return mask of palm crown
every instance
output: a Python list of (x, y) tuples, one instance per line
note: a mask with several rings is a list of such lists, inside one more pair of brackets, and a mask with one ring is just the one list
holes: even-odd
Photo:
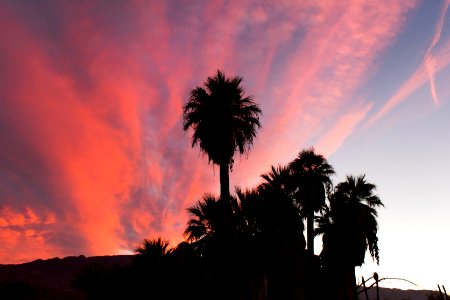
[(341, 262), (351, 263), (355, 266), (360, 266), (364, 261), (364, 256), (367, 249), (375, 260), (379, 262), (379, 254), (377, 233), (378, 229), (377, 214), (376, 208), (384, 205), (375, 193), (376, 186), (366, 181), (364, 175), (356, 177), (352, 176), (347, 176), (347, 180), (338, 184), (330, 198), (330, 208), (324, 216), (320, 218), (319, 222), (318, 234), (323, 233), (324, 246), (323, 255), (325, 259), (331, 259), (330, 255), (337, 255), (341, 253)]
[(296, 184), (295, 199), (301, 208), (302, 215), (307, 217), (307, 249), (310, 254), (314, 254), (314, 212), (316, 212), (323, 208), (325, 204), (326, 191), (331, 185), (331, 181), (330, 176), (334, 174), (334, 169), (321, 154), (316, 154), (314, 148), (302, 150), (296, 159), (289, 164), (293, 174), (293, 179)]
[(183, 126), (184, 130), (193, 129), (192, 142), (192, 147), (198, 144), (202, 153), (207, 155), (210, 162), (220, 165), (221, 171), (221, 197), (229, 196), (228, 168), (232, 168), (233, 162), (233, 157), (236, 150), (242, 155), (251, 148), (258, 128), (260, 128), (259, 116), (262, 112), (250, 96), (244, 96), (244, 91), (241, 85), (242, 81), (242, 77), (237, 76), (228, 78), (221, 71), (217, 71), (217, 74), (213, 77), (208, 77), (204, 84), (205, 88), (201, 87), (197, 87), (191, 91), (190, 98), (183, 108), (184, 116), (184, 122)]
[(188, 102), (184, 107), (184, 131), (191, 127), (195, 130), (192, 137), (192, 146), (199, 144), (201, 151), (208, 155), (209, 160), (215, 164), (219, 164), (224, 161), (230, 163), (235, 151), (238, 150), (240, 154), (244, 154), (251, 146), (256, 135), (256, 130), (261, 127), (258, 116), (261, 112), (260, 108), (256, 105), (251, 97), (244, 97), (244, 91), (241, 85), (242, 78), (238, 76), (227, 79), (222, 71), (217, 71), (216, 76), (208, 78), (204, 85), (207, 88), (197, 87), (191, 91), (191, 95)]

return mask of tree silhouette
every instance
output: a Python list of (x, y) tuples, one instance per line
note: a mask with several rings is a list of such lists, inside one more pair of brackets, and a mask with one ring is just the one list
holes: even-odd
[(292, 178), (290, 174), (290, 168), (281, 166), (275, 167), (272, 166), (270, 172), (260, 176), (265, 180), (259, 187), (258, 191), (261, 199), (262, 205), (264, 205), (264, 213), (261, 217), (261, 222), (264, 227), (264, 231), (279, 236), (288, 235), (284, 237), (291, 242), (295, 240), (301, 242), (299, 243), (305, 245), (303, 234), (304, 227), (301, 215), (299, 209), (294, 200), (294, 192), (292, 184)]
[(230, 198), (229, 183), (229, 171), (233, 165), (233, 157), (236, 150), (242, 155), (251, 148), (257, 129), (261, 127), (259, 120), (260, 110), (251, 97), (244, 95), (244, 90), (242, 86), (242, 77), (237, 76), (228, 78), (219, 69), (214, 77), (208, 77), (203, 87), (197, 87), (191, 91), (190, 98), (183, 108), (184, 130), (193, 129), (192, 142), (192, 147), (198, 144), (201, 151), (208, 156), (209, 162), (219, 165), (220, 170), (221, 200)]
[(202, 199), (192, 206), (187, 209), (187, 211), (190, 216), (187, 227), (184, 233), (188, 241), (192, 242), (196, 242), (200, 241), (204, 238), (213, 234), (218, 230), (221, 225), (221, 220), (219, 217), (219, 207), (217, 201), (213, 195), (209, 194), (205, 194)]
[(161, 237), (157, 237), (159, 238), (149, 240), (145, 238), (142, 245), (137, 247), (135, 250), (137, 257), (144, 257), (145, 259), (156, 260), (160, 259), (165, 256), (170, 254), (173, 250), (169, 248), (169, 241), (165, 240), (164, 241)]
[[(237, 188), (237, 197), (230, 197), (229, 206), (221, 205), (221, 202), (211, 195), (207, 194), (187, 210), (190, 216), (185, 234), (186, 238), (206, 266), (207, 271), (215, 280), (210, 283), (212, 290), (220, 290), (220, 295), (210, 295), (217, 299), (250, 299), (253, 294), (253, 289), (260, 289), (258, 279), (261, 273), (261, 269), (258, 250), (262, 249), (257, 244), (258, 234), (257, 225), (253, 209), (255, 205), (255, 194), (249, 191), (242, 191)], [(228, 222), (222, 222), (225, 213), (228, 217)]]
[(270, 172), (260, 176), (265, 180), (259, 187), (258, 191), (261, 199), (262, 213), (259, 220), (263, 242), (262, 246), (265, 252), (265, 257), (266, 271), (268, 279), (268, 299), (303, 299), (303, 294), (302, 275), (303, 267), (302, 263), (305, 246), (305, 240), (303, 234), (304, 227), (303, 220), (298, 207), (295, 203), (293, 198), (294, 192), (292, 188), (292, 180), (289, 167), (281, 166), (275, 167), (272, 166)]
[(334, 169), (321, 154), (316, 154), (314, 148), (310, 148), (308, 149), (303, 149), (298, 155), (290, 164), (291, 171), (293, 174), (293, 179), (297, 186), (295, 197), (296, 201), (301, 207), (302, 213), (307, 219), (307, 250), (312, 256), (314, 253), (314, 213), (320, 211), (325, 205), (326, 192), (331, 186), (331, 181), (330, 176), (334, 174)]
[(334, 273), (336, 277), (341, 277), (341, 286), (345, 286), (345, 290), (340, 290), (341, 298), (356, 299), (356, 293), (355, 266), (361, 266), (364, 262), (365, 253), (368, 249), (374, 260), (379, 263), (379, 253), (377, 232), (378, 228), (376, 208), (384, 205), (375, 193), (376, 186), (370, 183), (365, 180), (365, 175), (356, 177), (352, 176), (347, 176), (347, 180), (338, 184), (329, 197), (330, 207), (326, 209), (324, 214), (318, 218), (318, 227), (315, 234), (323, 234), (323, 248), (321, 256), (327, 269)]

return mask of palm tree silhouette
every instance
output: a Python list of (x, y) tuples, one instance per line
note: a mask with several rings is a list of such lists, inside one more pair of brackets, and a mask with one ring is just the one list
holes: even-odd
[(243, 230), (242, 226), (243, 222), (240, 210), (240, 206), (235, 197), (231, 197), (226, 206), (219, 200), (210, 194), (205, 194), (202, 199), (192, 206), (187, 209), (189, 216), (188, 225), (184, 233), (186, 238), (192, 245), (197, 253), (207, 259), (215, 260), (225, 256), (231, 258), (237, 241), (241, 236)]
[(205, 194), (202, 199), (192, 206), (187, 209), (187, 211), (190, 216), (187, 227), (184, 233), (188, 241), (193, 242), (197, 242), (208, 236), (213, 234), (217, 231), (221, 224), (218, 212), (219, 206), (217, 205), (217, 201), (213, 195), (209, 194)]
[(229, 186), (229, 172), (233, 165), (233, 156), (237, 149), (241, 155), (250, 150), (257, 131), (261, 126), (259, 121), (260, 109), (250, 96), (244, 96), (244, 90), (242, 86), (242, 77), (237, 76), (228, 78), (219, 69), (214, 77), (208, 77), (203, 87), (197, 87), (191, 91), (190, 98), (183, 108), (184, 130), (193, 129), (192, 142), (192, 147), (198, 144), (202, 153), (208, 155), (209, 162), (219, 165), (220, 171), (220, 199), (229, 199), (230, 195)]
[(291, 168), (284, 166), (280, 166), (276, 167), (272, 166), (270, 172), (260, 175), (265, 181), (259, 186), (258, 190), (264, 210), (264, 214), (260, 217), (267, 220), (262, 221), (263, 225), (267, 227), (265, 231), (270, 232), (275, 230), (275, 234), (279, 236), (289, 235), (287, 238), (291, 241), (300, 239), (304, 242), (303, 231), (304, 227), (299, 209), (295, 202), (294, 196), (295, 192), (292, 185)]
[(307, 219), (307, 250), (312, 256), (314, 253), (314, 213), (320, 211), (325, 205), (326, 192), (331, 186), (331, 181), (330, 176), (335, 173), (333, 168), (322, 155), (316, 154), (314, 148), (310, 148), (308, 149), (304, 149), (299, 153), (297, 158), (290, 163), (290, 167), (293, 177), (294, 182), (297, 184), (297, 189), (294, 197), (301, 208), (302, 213)]
[(363, 265), (365, 253), (368, 249), (373, 259), (378, 263), (379, 259), (378, 239), (377, 234), (378, 227), (377, 218), (377, 212), (376, 208), (384, 206), (380, 199), (375, 193), (376, 186), (366, 181), (365, 174), (357, 177), (352, 176), (348, 176), (345, 182), (339, 183), (329, 197), (330, 207), (326, 209), (324, 214), (318, 218), (318, 227), (315, 234), (323, 234), (323, 249), (321, 255), (326, 268), (335, 273), (341, 273), (343, 282), (342, 286), (346, 287), (342, 294), (349, 299), (357, 299), (356, 292), (355, 267)]
[(303, 267), (302, 262), (305, 246), (305, 241), (303, 233), (304, 228), (303, 219), (300, 213), (299, 209), (294, 200), (294, 192), (292, 182), (291, 171), (288, 166), (281, 166), (275, 167), (271, 166), (271, 171), (260, 176), (265, 180), (258, 188), (262, 209), (262, 213), (259, 220), (261, 231), (262, 241), (262, 247), (265, 252), (266, 275), (268, 286), (268, 299), (303, 299), (303, 290), (302, 273)]
[(172, 253), (173, 249), (169, 248), (169, 241), (165, 240), (164, 241), (161, 237), (157, 237), (159, 238), (149, 240), (145, 238), (142, 245), (137, 247), (135, 250), (137, 257), (141, 257), (147, 260), (159, 260), (168, 255)]
[[(261, 275), (258, 256), (257, 238), (258, 232), (254, 209), (257, 200), (255, 192), (236, 189), (237, 197), (230, 197), (229, 206), (225, 206), (212, 195), (208, 194), (187, 210), (190, 216), (187, 229), (184, 234), (197, 254), (205, 264), (208, 271), (215, 280), (211, 282), (214, 290), (221, 289), (220, 295), (213, 295), (218, 299), (234, 299), (238, 298), (247, 299), (253, 292), (253, 287), (259, 288), (257, 278)], [(228, 222), (223, 222), (223, 215), (228, 215)]]
[(279, 166), (277, 167), (271, 166), (271, 171), (260, 176), (264, 179), (264, 182), (261, 184), (262, 188), (267, 189), (283, 191), (286, 193), (291, 194), (292, 190), (292, 185), (291, 170), (289, 166)]

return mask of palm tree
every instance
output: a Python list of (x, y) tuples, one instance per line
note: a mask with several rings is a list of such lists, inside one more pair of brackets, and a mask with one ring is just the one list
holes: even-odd
[(202, 199), (192, 206), (187, 209), (187, 211), (190, 216), (187, 229), (185, 230), (184, 234), (189, 242), (198, 242), (207, 237), (213, 235), (216, 231), (220, 230), (221, 220), (219, 210), (218, 202), (213, 195), (209, 194), (205, 194)]
[[(218, 299), (237, 299), (239, 295), (252, 294), (251, 282), (257, 278), (259, 268), (257, 263), (256, 243), (257, 227), (253, 208), (255, 207), (256, 195), (253, 191), (244, 191), (236, 189), (237, 197), (230, 197), (229, 206), (225, 206), (212, 195), (207, 194), (199, 201), (187, 210), (190, 216), (185, 234), (186, 238), (191, 244), (194, 250), (205, 264), (207, 271), (214, 280), (211, 284), (214, 291), (221, 290), (220, 295), (214, 295)], [(229, 222), (223, 222), (225, 214)], [(250, 298), (242, 296), (244, 300)]]
[(347, 176), (347, 180), (338, 184), (329, 199), (330, 206), (318, 220), (317, 234), (323, 234), (323, 249), (321, 255), (325, 265), (332, 272), (342, 274), (342, 282), (341, 286), (346, 286), (340, 295), (344, 298), (351, 299), (357, 299), (355, 293), (356, 289), (355, 272), (355, 267), (363, 265), (365, 253), (368, 249), (373, 259), (378, 263), (379, 259), (378, 239), (377, 234), (378, 227), (377, 218), (377, 212), (376, 208), (384, 206), (380, 199), (375, 193), (376, 186), (370, 183), (365, 180), (365, 175), (356, 177), (352, 176)]
[(173, 250), (169, 247), (169, 243), (167, 240), (163, 240), (161, 237), (157, 237), (159, 238), (149, 240), (145, 238), (143, 244), (135, 249), (135, 253), (139, 256), (145, 257), (149, 259), (160, 259), (165, 256), (170, 254)]
[(221, 199), (229, 199), (230, 195), (229, 186), (229, 172), (232, 168), (234, 162), (233, 157), (237, 149), (241, 155), (250, 150), (257, 131), (261, 126), (259, 121), (260, 109), (250, 96), (244, 96), (244, 90), (242, 86), (242, 77), (237, 76), (228, 78), (219, 69), (214, 77), (208, 77), (203, 87), (197, 87), (191, 91), (190, 98), (183, 108), (184, 130), (193, 129), (192, 142), (192, 147), (198, 144), (202, 153), (207, 154), (209, 162), (220, 166), (220, 193)]
[(322, 155), (316, 154), (314, 148), (307, 149), (304, 149), (299, 153), (297, 158), (293, 160), (290, 164), (291, 171), (294, 179), (298, 187), (296, 191), (295, 199), (301, 207), (303, 216), (306, 216), (307, 222), (307, 250), (312, 256), (314, 253), (314, 213), (320, 211), (325, 205), (326, 192), (331, 186), (331, 181), (330, 176), (335, 173), (333, 168)]
[(268, 219), (261, 222), (267, 227), (266, 231), (270, 232), (275, 230), (277, 236), (283, 236), (287, 234), (286, 238), (291, 242), (295, 240), (302, 240), (304, 245), (304, 241), (303, 232), (304, 228), (299, 207), (296, 205), (294, 196), (295, 194), (290, 168), (285, 166), (280, 166), (276, 167), (272, 166), (271, 171), (260, 176), (265, 180), (259, 187), (260, 198), (265, 210), (261, 218)]
[(377, 216), (378, 216), (376, 208), (384, 206), (379, 197), (375, 194), (376, 186), (366, 181), (365, 174), (357, 177), (351, 176), (347, 176), (347, 180), (337, 185), (333, 194), (330, 198), (330, 215), (332, 223), (341, 230), (345, 230), (345, 234), (347, 245), (351, 245), (346, 252), (348, 260), (355, 266), (361, 266), (364, 262), (364, 258), (367, 248), (374, 260), (379, 263), (379, 254), (377, 232), (378, 227)]
[(262, 189), (266, 189), (282, 191), (289, 194), (292, 192), (291, 187), (292, 189), (291, 169), (287, 166), (279, 166), (277, 167), (271, 166), (271, 171), (260, 176), (265, 180), (261, 185)]
[(260, 196), (260, 201), (263, 210), (259, 221), (263, 243), (262, 244), (265, 257), (265, 274), (267, 281), (267, 290), (269, 299), (303, 299), (303, 256), (306, 242), (303, 234), (304, 228), (303, 220), (298, 206), (295, 202), (292, 182), (291, 169), (287, 166), (280, 166), (276, 167), (272, 166), (271, 171), (260, 176), (265, 180), (258, 188)]

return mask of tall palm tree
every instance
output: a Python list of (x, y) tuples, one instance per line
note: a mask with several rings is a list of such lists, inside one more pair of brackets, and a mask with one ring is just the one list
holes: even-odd
[(334, 272), (342, 273), (343, 283), (340, 285), (347, 287), (343, 292), (344, 297), (351, 299), (356, 299), (355, 293), (356, 289), (355, 273), (355, 267), (363, 265), (365, 253), (368, 249), (373, 259), (378, 263), (379, 259), (378, 239), (377, 234), (378, 227), (377, 216), (377, 208), (384, 206), (380, 199), (375, 193), (376, 186), (366, 181), (365, 174), (357, 177), (351, 176), (347, 176), (346, 181), (338, 184), (329, 199), (330, 206), (318, 220), (317, 234), (323, 234), (323, 249), (321, 255), (326, 267)]
[(307, 149), (304, 149), (299, 153), (297, 158), (290, 163), (290, 166), (293, 178), (298, 187), (296, 191), (295, 199), (302, 209), (302, 215), (307, 217), (307, 250), (312, 256), (314, 253), (314, 213), (320, 211), (325, 205), (326, 192), (331, 186), (331, 181), (330, 177), (335, 173), (333, 168), (322, 155), (316, 154), (314, 148)]
[(193, 129), (192, 142), (192, 147), (198, 144), (202, 153), (206, 154), (210, 162), (219, 166), (220, 170), (221, 199), (229, 199), (230, 195), (229, 186), (229, 172), (232, 168), (234, 162), (233, 157), (237, 149), (241, 155), (250, 150), (257, 131), (261, 126), (259, 121), (260, 109), (250, 96), (245, 96), (241, 76), (227, 77), (219, 69), (214, 77), (208, 77), (203, 87), (197, 87), (191, 91), (190, 98), (183, 108), (184, 130)]

